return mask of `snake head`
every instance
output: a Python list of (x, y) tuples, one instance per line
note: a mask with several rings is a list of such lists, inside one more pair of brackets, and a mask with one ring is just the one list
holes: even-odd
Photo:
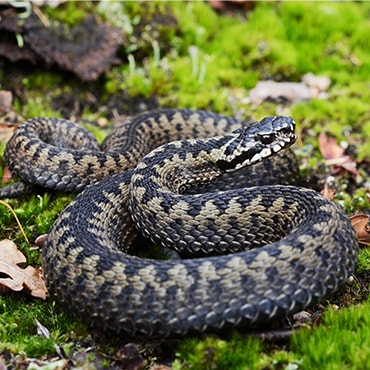
[(281, 116), (269, 116), (256, 123), (255, 122), (248, 126), (235, 131), (228, 141), (221, 147), (221, 157), (215, 163), (220, 169), (228, 172), (237, 170), (245, 166), (249, 166), (269, 157), (283, 149), (287, 148), (295, 142), (297, 137), (294, 132), (295, 130), (295, 122), (291, 117)]

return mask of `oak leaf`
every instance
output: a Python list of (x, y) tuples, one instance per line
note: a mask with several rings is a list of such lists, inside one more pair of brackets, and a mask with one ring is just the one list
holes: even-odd
[(26, 293), (38, 298), (46, 299), (46, 294), (47, 290), (40, 272), (32, 266), (28, 266), (24, 269), (18, 265), (26, 262), (25, 256), (18, 250), (16, 245), (11, 240), (2, 240), (0, 243), (0, 287), (8, 288), (14, 291), (20, 291), (24, 289)]

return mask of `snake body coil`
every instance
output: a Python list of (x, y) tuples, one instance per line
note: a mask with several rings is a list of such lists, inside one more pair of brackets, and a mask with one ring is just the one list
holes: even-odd
[[(269, 159), (248, 169), (244, 166), (257, 162), (292, 144), (294, 137), (292, 120), (285, 117), (271, 117), (245, 128), (236, 120), (200, 111), (176, 110), (161, 110), (140, 115), (120, 128), (105, 141), (104, 151), (98, 151), (98, 145), (81, 129), (63, 120), (44, 119), (32, 120), (19, 128), (7, 146), (6, 155), (8, 166), (26, 181), (38, 185), (67, 190), (82, 190), (86, 185), (102, 180), (85, 188), (57, 219), (49, 233), (43, 252), (43, 269), (50, 293), (76, 316), (93, 325), (120, 333), (138, 333), (163, 336), (222, 329), (231, 326), (264, 324), (291, 314), (317, 303), (344, 283), (354, 268), (358, 252), (357, 241), (349, 221), (338, 207), (314, 191), (287, 185), (265, 185), (271, 177), (286, 184), (286, 176), (295, 167), (287, 151), (277, 155), (281, 168)], [(201, 258), (162, 261), (140, 258), (124, 253), (136, 235), (132, 219), (146, 238), (187, 255), (201, 254)], [(63, 140), (66, 129), (72, 138), (72, 144)], [(0, 190), (0, 197), (12, 195), (9, 189)], [(251, 179), (257, 186), (243, 187)], [(18, 163), (20, 151), (25, 155)], [(181, 140), (165, 144), (168, 140)], [(230, 250), (236, 253), (223, 255)]]

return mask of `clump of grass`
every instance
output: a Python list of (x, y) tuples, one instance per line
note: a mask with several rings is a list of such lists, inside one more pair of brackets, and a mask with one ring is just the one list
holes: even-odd
[(187, 339), (179, 347), (176, 359), (173, 364), (173, 369), (255, 369), (263, 370), (280, 368), (289, 369), (341, 369), (348, 368), (361, 370), (370, 367), (370, 349), (363, 344), (367, 342), (370, 332), (370, 318), (368, 314), (370, 307), (370, 301), (360, 305), (351, 307), (337, 311), (330, 308), (324, 315), (321, 324), (313, 329), (299, 330), (292, 335), (288, 349), (282, 349), (273, 345), (269, 345), (256, 338), (235, 334), (228, 340), (222, 340), (216, 337), (208, 337), (204, 340), (194, 339)]
[[(29, 298), (11, 294), (6, 296), (0, 296), (0, 352), (7, 350), (15, 354), (31, 357), (38, 357), (47, 354), (52, 355), (56, 355), (55, 344), (65, 345), (67, 342), (78, 339), (81, 335), (86, 336), (86, 329), (81, 324), (71, 321), (66, 314), (56, 312), (56, 308), (52, 302), (46, 303), (30, 299)], [(46, 338), (38, 334), (35, 318), (50, 331), (50, 338)]]
[(322, 324), (313, 330), (307, 331), (303, 330), (298, 332), (292, 337), (291, 346), (291, 350), (297, 353), (302, 358), (301, 369), (307, 369), (321, 368), (330, 369), (342, 369), (346, 368), (355, 369), (365, 369), (370, 367), (370, 347), (363, 344), (367, 343), (370, 335), (370, 302), (366, 302), (362, 305), (354, 306), (338, 311), (331, 309), (325, 313)]

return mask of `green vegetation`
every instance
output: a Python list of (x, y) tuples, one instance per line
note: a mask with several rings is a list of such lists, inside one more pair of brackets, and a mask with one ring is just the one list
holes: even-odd
[[(370, 93), (368, 78), (370, 74), (369, 27), (370, 2), (302, 2), (258, 3), (252, 11), (241, 10), (231, 15), (217, 13), (205, 2), (102, 2), (67, 2), (56, 9), (42, 7), (41, 12), (52, 22), (57, 21), (74, 26), (91, 13), (124, 30), (127, 41), (119, 52), (123, 61), (95, 82), (83, 83), (71, 75), (65, 76), (58, 70), (35, 70), (31, 73), (7, 76), (0, 68), (1, 89), (23, 90), (24, 96), (15, 98), (13, 109), (24, 118), (36, 116), (73, 116), (93, 123), (102, 117), (112, 119), (111, 105), (113, 96), (122, 99), (123, 103), (114, 107), (123, 115), (136, 101), (145, 102), (154, 99), (161, 106), (204, 109), (256, 119), (272, 114), (292, 115), (297, 123), (300, 136), (297, 152), (303, 174), (324, 179), (330, 172), (319, 151), (317, 136), (326, 131), (347, 147), (358, 164), (358, 177), (342, 172), (335, 175), (335, 200), (349, 213), (369, 210), (368, 167), (366, 163), (370, 156)], [(179, 342), (173, 369), (346, 369), (370, 368), (370, 352), (364, 345), (369, 336), (370, 248), (362, 248), (355, 279), (335, 298), (324, 304), (326, 308), (335, 303), (340, 310), (328, 309), (317, 325), (296, 332), (291, 338), (275, 344), (234, 332), (230, 337), (218, 336), (187, 338)], [(92, 340), (89, 330), (60, 311), (50, 299), (46, 304), (17, 294), (0, 295), (0, 357), (13, 359), (16, 355), (24, 359), (32, 357), (47, 359), (56, 356), (56, 345), (61, 347), (68, 357), (91, 346), (94, 350), (108, 355), (104, 363), (109, 369), (109, 357), (130, 340), (123, 338), (118, 345), (102, 339)], [(288, 106), (268, 102), (253, 107), (248, 100), (248, 92), (259, 80), (298, 81), (307, 72), (329, 76), (332, 82), (327, 99), (315, 99)], [(10, 202), (31, 242), (48, 230), (54, 220), (74, 196), (57, 193), (47, 193), (42, 195), (25, 196)], [(12, 239), (27, 257), (27, 264), (41, 265), (40, 248), (27, 245), (11, 212), (0, 204), (0, 239)], [(51, 340), (38, 336), (34, 319), (38, 320), (51, 332)], [(107, 132), (94, 125), (88, 125), (100, 141)], [(146, 357), (157, 356), (154, 350), (143, 352)], [(86, 356), (86, 361), (93, 366), (94, 360)], [(91, 94), (99, 101), (91, 104)]]
[[(51, 302), (41, 304), (34, 300), (29, 299), (20, 295), (11, 294), (6, 296), (0, 296), (0, 354), (6, 351), (25, 357), (43, 357), (46, 355), (51, 357), (56, 355), (56, 344), (62, 344), (62, 347), (68, 348), (72, 342), (87, 336), (87, 332), (83, 325), (74, 322), (65, 314), (61, 313), (57, 314), (55, 305)], [(37, 320), (46, 328), (53, 328), (49, 339), (38, 335), (35, 320)]]
[[(368, 340), (370, 333), (370, 317), (368, 313), (370, 308), (370, 302), (338, 311), (330, 309), (325, 313), (322, 323), (314, 329), (302, 329), (295, 332), (291, 339), (289, 349), (276, 349), (274, 345), (265, 344), (260, 339), (235, 335), (228, 341), (213, 337), (209, 337), (202, 341), (195, 339), (186, 339), (179, 349), (178, 358), (173, 365), (174, 369), (233, 369), (237, 370), (248, 369), (315, 369), (364, 369), (370, 367), (370, 349), (364, 345)], [(273, 352), (273, 357), (268, 353)]]
[(370, 302), (367, 302), (360, 306), (354, 306), (340, 311), (330, 310), (326, 313), (323, 319), (323, 324), (318, 326), (314, 331), (302, 331), (297, 333), (292, 339), (292, 350), (302, 357), (302, 369), (310, 369), (322, 367), (328, 369), (341, 369), (345, 368), (358, 369), (368, 368), (370, 365), (370, 349), (364, 345), (368, 340), (370, 332), (370, 315), (369, 317)]

